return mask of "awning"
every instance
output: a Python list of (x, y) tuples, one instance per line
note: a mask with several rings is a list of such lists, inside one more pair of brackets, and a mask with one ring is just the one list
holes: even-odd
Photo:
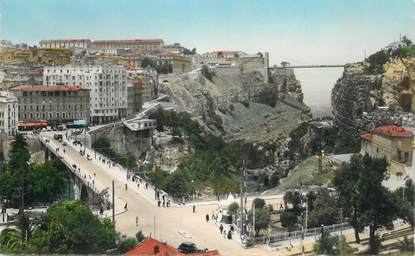
[(46, 126), (49, 124), (46, 122), (20, 122), (19, 124), (18, 122), (18, 127), (34, 127), (32, 126), (39, 127)]
[(75, 120), (73, 123), (73, 125), (87, 125), (87, 124), (86, 120)]

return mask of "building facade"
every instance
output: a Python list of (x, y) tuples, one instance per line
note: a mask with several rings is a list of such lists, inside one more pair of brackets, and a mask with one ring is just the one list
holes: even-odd
[(0, 64), (13, 65), (35, 64), (50, 65), (65, 65), (70, 63), (71, 52), (69, 49), (49, 48), (41, 48), (43, 49), (36, 48), (32, 48), (27, 50), (9, 51), (4, 51), (0, 52)]
[(130, 83), (134, 80), (138, 81), (141, 85), (142, 89), (141, 88), (142, 96), (142, 103), (147, 102), (152, 100), (158, 97), (159, 78), (156, 70), (151, 68), (146, 68), (144, 69), (129, 69), (127, 72)]
[(89, 90), (78, 86), (65, 86), (61, 85), (45, 86), (24, 85), (10, 89), (14, 93), (18, 100), (18, 114), (20, 122), (28, 122), (47, 121), (49, 125), (54, 126), (61, 124), (67, 124), (79, 120), (89, 120), (89, 103), (90, 97)]
[(378, 127), (373, 130), (366, 132), (361, 135), (361, 154), (367, 154), (374, 158), (385, 158), (389, 164), (392, 162), (398, 163), (407, 166), (411, 166), (412, 164), (413, 151), (412, 147), (413, 143), (413, 132), (407, 129), (393, 125), (384, 126)]
[(126, 49), (137, 50), (143, 52), (159, 52), (161, 51), (164, 44), (163, 40), (161, 39), (132, 39), (128, 40), (98, 40), (93, 42), (92, 44), (92, 48), (95, 49)]
[(143, 102), (143, 82), (141, 79), (137, 78), (130, 81), (127, 86), (127, 93), (128, 97), (127, 104), (127, 116), (131, 116), (136, 113), (140, 111), (141, 111)]
[(43, 74), (43, 84), (47, 86), (60, 85), (65, 85), (72, 86), (77, 85), (90, 90), (90, 123), (96, 124), (114, 121), (127, 116), (127, 77), (126, 70), (123, 66), (117, 65), (103, 64), (101, 65), (77, 65), (55, 66), (45, 67)]
[(15, 135), (17, 131), (18, 117), (18, 101), (16, 97), (12, 94), (6, 91), (0, 91), (0, 132), (2, 135), (11, 136)]
[(73, 48), (82, 48), (86, 49), (90, 47), (91, 43), (91, 39), (58, 39), (56, 40), (41, 40), (39, 43), (39, 47), (42, 48), (64, 48), (68, 49)]

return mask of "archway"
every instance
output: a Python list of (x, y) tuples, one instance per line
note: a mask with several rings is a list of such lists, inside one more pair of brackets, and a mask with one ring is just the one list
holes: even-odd
[(85, 204), (88, 204), (89, 202), (89, 197), (87, 189), (88, 188), (84, 185), (82, 185), (81, 189), (80, 198), (81, 202)]

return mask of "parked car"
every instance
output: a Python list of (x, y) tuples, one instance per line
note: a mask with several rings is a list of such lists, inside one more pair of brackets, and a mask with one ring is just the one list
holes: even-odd
[(201, 250), (197, 248), (195, 244), (191, 242), (184, 242), (180, 244), (178, 248), (179, 252), (186, 254), (191, 253), (196, 253), (205, 251), (206, 250)]

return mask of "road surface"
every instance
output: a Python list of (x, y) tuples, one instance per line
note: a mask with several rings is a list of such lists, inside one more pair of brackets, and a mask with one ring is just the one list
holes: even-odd
[[(162, 208), (157, 206), (154, 200), (154, 191), (150, 190), (145, 191), (143, 184), (137, 190), (137, 185), (131, 181), (128, 182), (128, 189), (125, 191), (126, 175), (118, 168), (110, 167), (106, 164), (100, 163), (98, 159), (88, 160), (79, 153), (80, 148), (72, 145), (72, 142), (68, 142), (66, 146), (53, 139), (53, 133), (42, 133), (41, 136), (49, 139), (49, 144), (54, 148), (59, 148), (59, 153), (65, 160), (71, 164), (75, 164), (80, 167), (82, 173), (93, 179), (95, 184), (101, 187), (109, 188), (110, 193), (112, 180), (115, 180), (116, 212), (123, 212), (116, 216), (116, 229), (122, 233), (133, 237), (140, 229), (146, 234), (177, 247), (181, 243), (185, 241), (192, 241), (200, 248), (217, 249), (224, 255), (238, 255), (261, 256), (272, 255), (269, 249), (263, 246), (247, 249), (243, 248), (233, 240), (224, 239), (221, 235), (217, 227), (212, 223), (207, 223), (205, 219), (205, 214), (211, 214), (219, 207), (213, 204), (205, 205), (198, 205), (196, 208), (196, 213), (192, 213), (192, 205), (177, 207)], [(124, 203), (128, 203), (128, 211), (123, 213)], [(138, 215), (139, 224), (137, 227), (135, 221)], [(62, 152), (65, 147), (65, 153)], [(90, 156), (94, 157), (90, 152)]]

